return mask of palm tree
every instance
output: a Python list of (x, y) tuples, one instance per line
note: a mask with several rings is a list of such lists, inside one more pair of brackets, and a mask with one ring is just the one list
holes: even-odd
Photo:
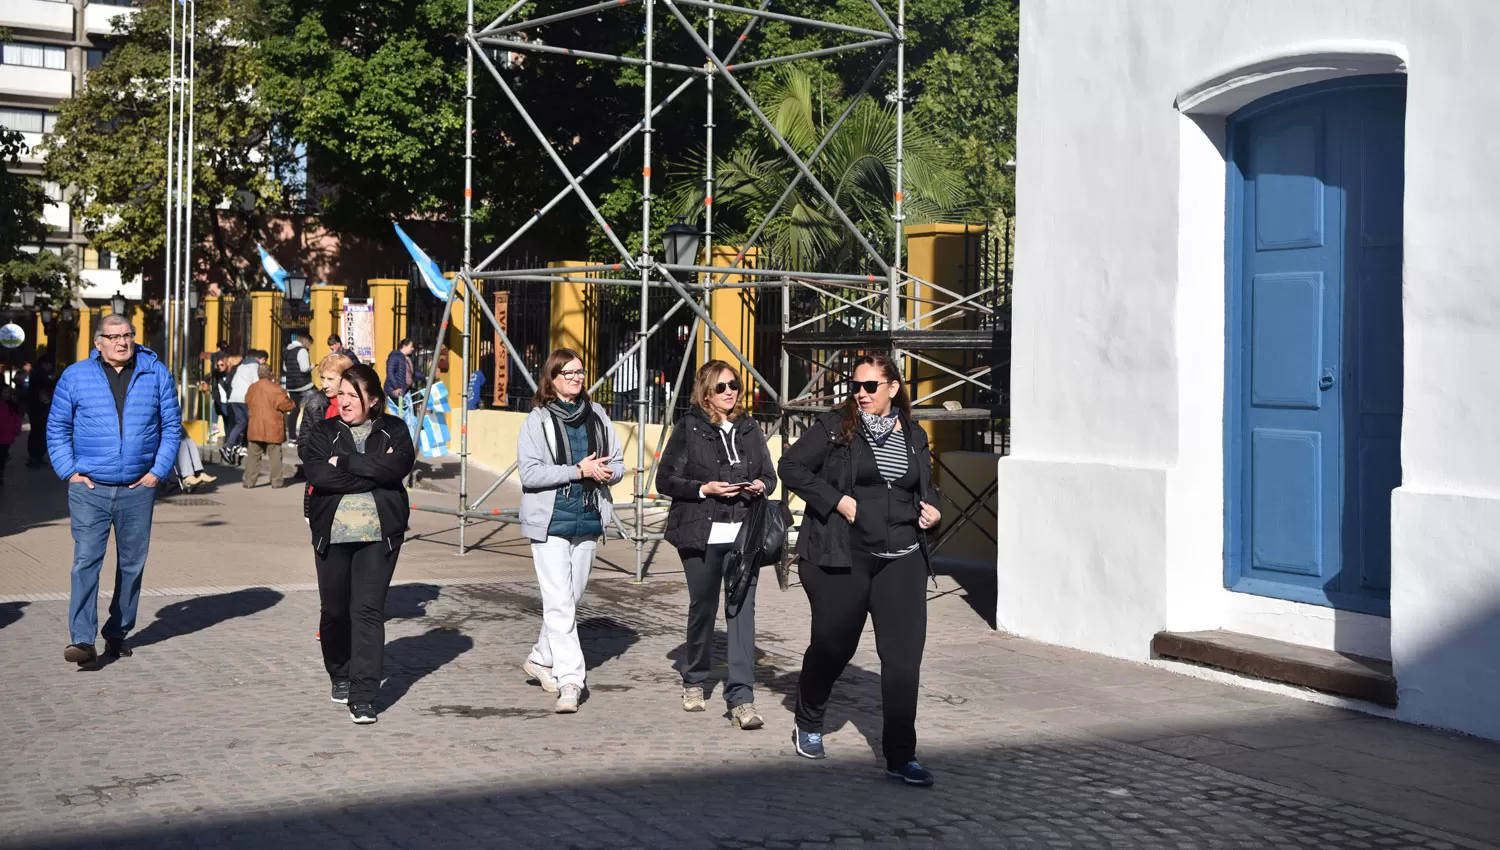
[[(896, 112), (893, 106), (867, 99), (859, 103), (810, 168), (868, 241), (888, 257), (893, 234), (892, 216), (896, 165)], [(797, 174), (795, 167), (763, 128), (715, 160), (718, 242), (743, 244)], [(788, 267), (812, 271), (860, 271), (867, 255), (821, 195), (803, 179), (776, 216), (767, 222), (759, 247)], [(905, 119), (903, 212), (908, 223), (962, 219), (962, 181), (951, 161), (932, 136), (908, 115)], [(767, 117), (805, 162), (827, 130), (814, 103), (813, 82), (806, 72), (794, 68), (784, 71), (765, 100)], [(702, 214), (704, 193), (702, 181), (704, 154), (701, 148), (670, 175), (668, 204), (679, 215), (694, 221)], [(847, 106), (847, 99), (828, 111), (840, 115)]]

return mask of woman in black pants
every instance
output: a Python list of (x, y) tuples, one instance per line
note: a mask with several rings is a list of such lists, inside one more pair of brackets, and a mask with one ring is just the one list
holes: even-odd
[(325, 666), (332, 681), (331, 700), (347, 705), (354, 724), (369, 724), (377, 721), (373, 704), (382, 678), (386, 597), (408, 524), (409, 503), (403, 482), (415, 463), (415, 451), (406, 422), (384, 412), (386, 402), (377, 373), (367, 365), (356, 365), (344, 371), (336, 399), (339, 416), (315, 423), (307, 440), (298, 446), (306, 480), (312, 486), (309, 514), (321, 605), (320, 637)]
[(867, 614), (873, 618), (880, 661), (884, 723), (882, 741), (888, 776), (913, 785), (933, 785), (933, 776), (916, 759), (915, 715), (926, 626), (925, 582), (930, 570), (924, 532), (939, 523), (927, 437), (912, 421), (910, 403), (892, 358), (873, 354), (855, 360), (854, 392), (841, 408), (821, 417), (783, 456), (778, 469), (786, 487), (805, 501), (806, 510), (798, 541), (799, 576), (812, 608), (811, 639), (800, 674), (793, 739), (798, 755), (823, 759), (823, 716), (833, 685), (856, 651)]
[[(685, 711), (703, 711), (710, 674), (715, 620), (724, 577), (723, 558), (731, 551), (751, 500), (764, 497), (776, 487), (776, 475), (763, 434), (741, 405), (742, 386), (737, 372), (723, 360), (711, 360), (696, 372), (691, 408), (676, 424), (661, 458), (656, 489), (673, 500), (664, 538), (678, 549), (689, 587), (690, 599), (685, 652), (677, 666), (683, 681), (682, 705)], [(755, 611), (756, 574), (752, 571), (748, 593), (737, 610), (726, 608), (729, 674), (724, 693), (732, 724), (743, 730), (760, 729), (764, 722), (754, 707)]]

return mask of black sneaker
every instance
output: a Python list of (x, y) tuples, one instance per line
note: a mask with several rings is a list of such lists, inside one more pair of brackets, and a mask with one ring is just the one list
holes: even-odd
[(823, 759), (826, 755), (824, 748), (822, 733), (804, 732), (794, 725), (793, 740), (796, 753), (800, 756), (811, 759)]
[(348, 708), (353, 723), (361, 725), (375, 724), (378, 719), (372, 704), (367, 702), (363, 703), (350, 704)]
[(106, 647), (104, 655), (110, 658), (117, 659), (123, 657), (129, 657), (133, 655), (133, 651), (123, 638), (106, 639)]
[(346, 680), (333, 680), (331, 690), (330, 698), (332, 702), (347, 705), (349, 700), (351, 682)]
[(887, 768), (887, 776), (894, 779), (899, 779), (909, 785), (924, 787), (932, 786), (935, 780), (931, 772), (927, 770), (915, 759), (898, 768)]
[(76, 643), (65, 648), (64, 657), (66, 661), (82, 666), (94, 662), (97, 658), (97, 652), (93, 643)]

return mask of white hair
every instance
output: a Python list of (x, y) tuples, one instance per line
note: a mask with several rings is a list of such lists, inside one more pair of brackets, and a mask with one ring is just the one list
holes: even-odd
[(97, 339), (104, 335), (106, 326), (117, 325), (124, 325), (133, 328), (134, 326), (130, 319), (120, 314), (111, 314), (104, 317), (94, 331), (94, 338)]

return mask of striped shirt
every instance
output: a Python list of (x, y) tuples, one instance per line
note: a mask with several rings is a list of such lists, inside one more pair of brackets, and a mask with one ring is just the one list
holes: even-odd
[[(870, 447), (880, 474), (888, 484), (893, 484), (907, 474), (909, 466), (909, 455), (905, 434), (895, 430), (882, 442), (878, 443), (866, 433), (865, 442)], [(899, 551), (875, 553), (876, 557), (887, 559), (899, 558), (917, 549), (920, 544), (913, 544)]]

